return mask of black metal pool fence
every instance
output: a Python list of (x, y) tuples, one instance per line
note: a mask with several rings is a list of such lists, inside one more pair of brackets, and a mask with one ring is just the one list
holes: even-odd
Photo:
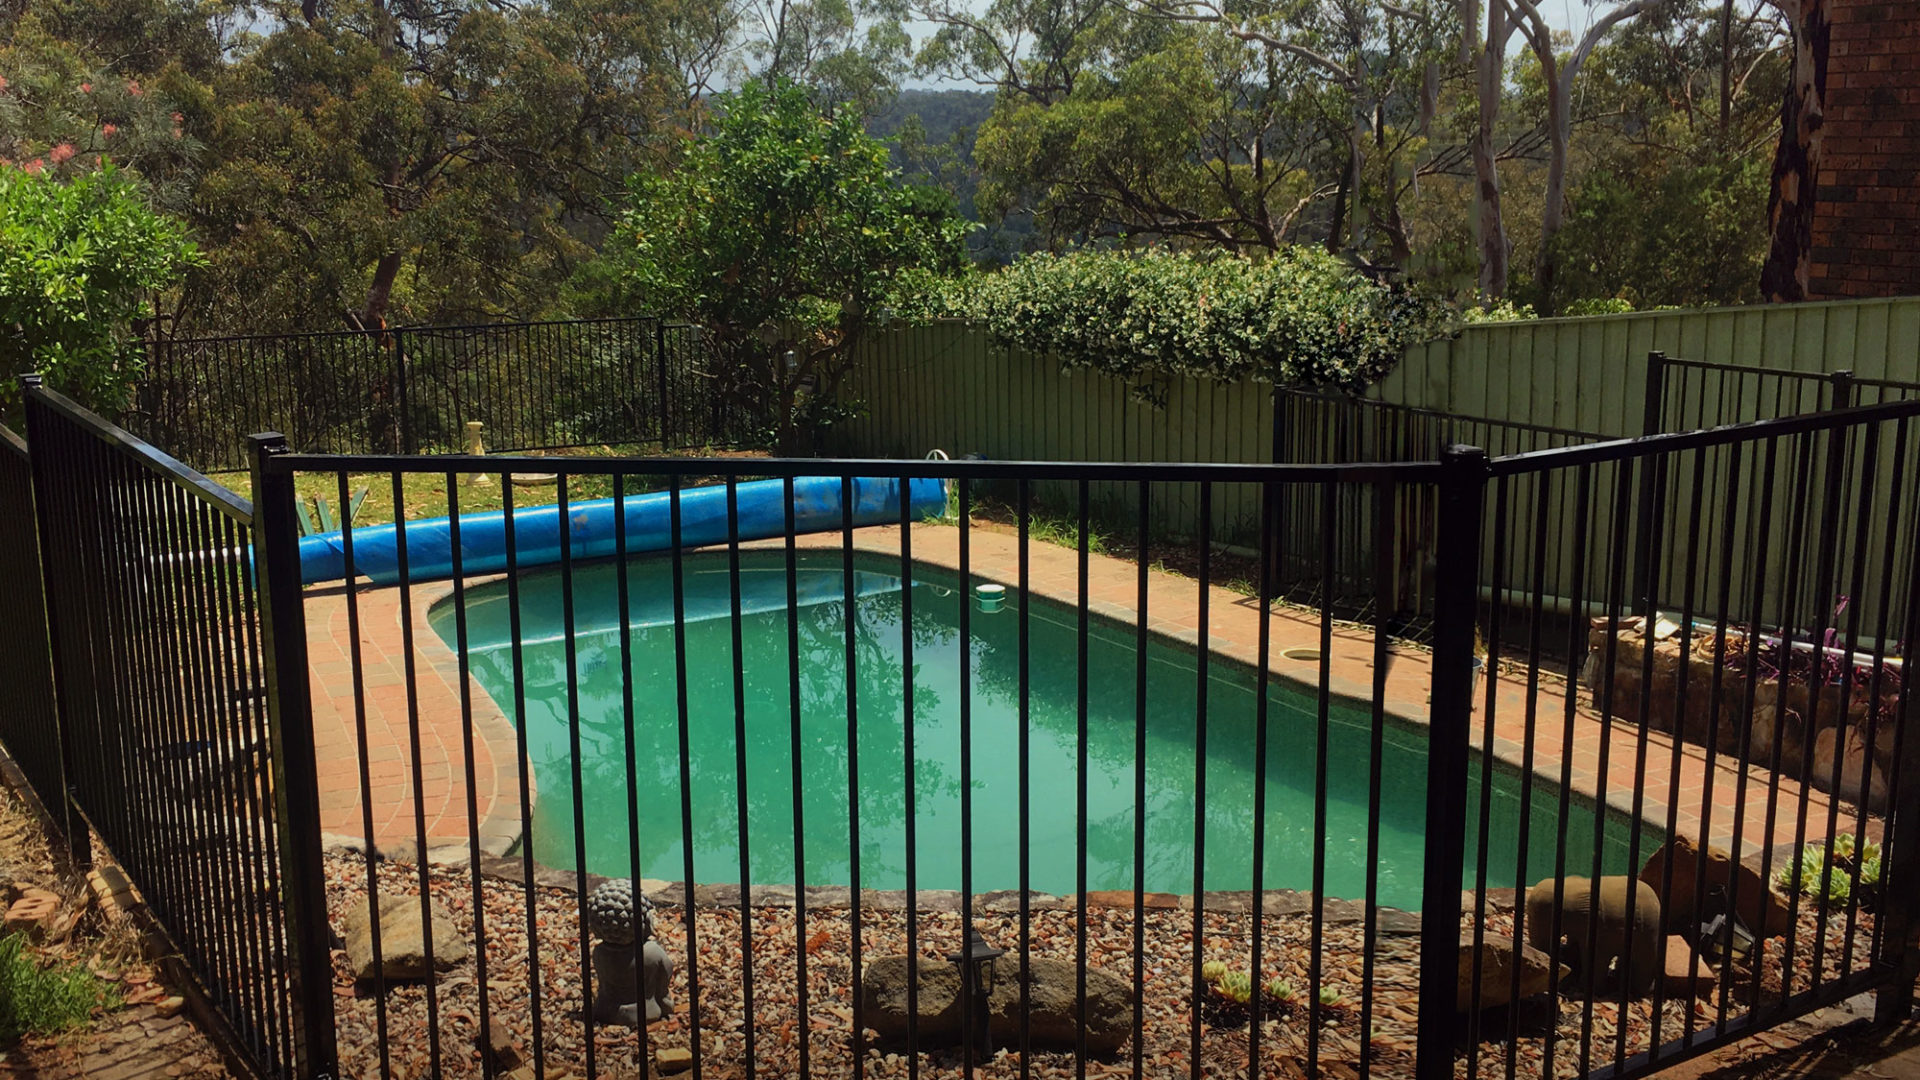
[[(0, 555), (13, 598), (0, 653), (14, 705), (0, 714), (0, 738), (84, 859), (92, 834), (138, 886), (242, 1052), (265, 1076), (649, 1076), (685, 1050), (697, 1076), (1638, 1076), (1869, 989), (1884, 1020), (1911, 1012), (1920, 881), (1920, 767), (1899, 643), (1914, 640), (1920, 401), (1863, 405), (1722, 428), (1497, 456), (1457, 445), (1414, 463), (1242, 465), (302, 454), (274, 435), (253, 440), (251, 504), (37, 384), (27, 391), (28, 449), (0, 450)], [(448, 661), (425, 656), (426, 593), (356, 581), (352, 540), (379, 527), (369, 518), (340, 536), (347, 581), (302, 587), (300, 502), (317, 490), (341, 500), (369, 475), (402, 506), (408, 476), (437, 478), (456, 551), (461, 509), (554, 501), (565, 520), (589, 498), (665, 490), (666, 550), (613, 561), (615, 703), (583, 699), (573, 540), (558, 544), (560, 744), (531, 749), (515, 511), (504, 516), (511, 692), (493, 700), (474, 679), (471, 596), (485, 578), (457, 559), (438, 609), (455, 620)], [(747, 480), (939, 478), (949, 513), (856, 527), (850, 497), (834, 530), (762, 543), (785, 572), (785, 671), (732, 670), (731, 686), (690, 687), (684, 506), (693, 483), (720, 484), (730, 522)], [(616, 790), (636, 793), (635, 707), (665, 707), (679, 748), (653, 795), (622, 797), (624, 869), (653, 900), (651, 923), (591, 910), (586, 810), (608, 782), (583, 783), (583, 726), (616, 732)], [(1279, 507), (1318, 501), (1318, 563), (1329, 580), (1343, 551), (1371, 553), (1372, 625), (1337, 622), (1331, 608), (1267, 610)], [(983, 880), (979, 815), (976, 699), (989, 665), (1019, 717), (1011, 758), (1018, 881)], [(1169, 812), (1150, 776), (1149, 652), (1186, 650), (1193, 795)], [(1405, 649), (1388, 632), (1405, 577), (1404, 516), (1432, 514), (1432, 652)], [(665, 561), (672, 659), (638, 686), (631, 573)], [(1227, 590), (1211, 507), (1251, 491), (1258, 579)], [(653, 966), (652, 945), (675, 964), (662, 1023), (622, 1027), (603, 998)], [(749, 799), (748, 714), (785, 708), (788, 781)], [(882, 558), (901, 583), (898, 639), (879, 648), (856, 595), (855, 559)], [(812, 606), (827, 645), (801, 656), (796, 563), (811, 549), (839, 561), (841, 593)], [(695, 693), (730, 715), (732, 768), (693, 770)], [(952, 637), (921, 633), (911, 583), (942, 572), (962, 585)], [(844, 790), (844, 851), (809, 849), (805, 784)], [(756, 881), (754, 808), (792, 816), (791, 868)], [(1130, 727), (1114, 791), (1090, 791), (1090, 724)], [(803, 686), (843, 680), (844, 736), (801, 731)], [(1094, 489), (1125, 492), (1127, 562), (1094, 550)], [(1035, 653), (1032, 595), (1064, 598), (1074, 653)], [(975, 583), (1009, 586), (1010, 648), (988, 654)], [(733, 656), (741, 656), (743, 545), (737, 533), (704, 559), (724, 559)], [(1274, 816), (1267, 769), (1309, 752), (1299, 815)], [(370, 979), (332, 951), (370, 891), (395, 895), (367, 912)], [(504, 764), (494, 791), (520, 842), (491, 855), (475, 791)], [(1331, 727), (1357, 731), (1364, 790), (1332, 790)], [(899, 807), (868, 800), (879, 736), (897, 744)], [(1132, 688), (1092, 683), (1094, 640), (1125, 653)], [(1225, 890), (1214, 876), (1226, 818), (1251, 876)], [(1171, 499), (1194, 503), (1195, 535), (1156, 533), (1154, 508)], [(927, 767), (928, 719), (951, 708), (952, 765)], [(413, 921), (425, 972), (388, 971), (401, 931), (384, 921)], [(1387, 874), (1418, 875), (1417, 917), (1380, 902)], [(1387, 777), (1387, 741), (1413, 740), (1425, 777)], [(1238, 793), (1212, 763), (1251, 743), (1252, 784)], [(1425, 782), (1410, 820), (1385, 820), (1386, 786)], [(1253, 680), (1251, 717), (1230, 722), (1220, 675)], [(733, 814), (694, 822), (696, 789), (731, 789)], [(322, 825), (343, 806), (364, 842), (329, 850)], [(541, 762), (572, 775), (561, 806), (529, 781)], [(1263, 854), (1279, 843), (1304, 852), (1301, 874), (1280, 881)], [(971, 510), (989, 492), (1013, 507), (1012, 526), (976, 524)], [(1330, 863), (1357, 850), (1361, 885), (1330, 894)], [(507, 745), (475, 749), (483, 711), (510, 721)], [(1041, 865), (1072, 870), (1068, 895), (1027, 888)], [(1714, 841), (1748, 863), (1692, 857), (1668, 838)], [(1417, 836), (1409, 866), (1382, 865), (1389, 832)], [(1175, 897), (1147, 885), (1171, 851), (1185, 883)], [(1552, 647), (1587, 664), (1584, 687), (1542, 661)], [(1129, 870), (1112, 890), (1089, 878), (1094, 851)], [(1035, 774), (1040, 739), (1055, 740), (1074, 765)], [(1031, 828), (1068, 821), (1072, 842), (1038, 850)], [(889, 686), (877, 715), (856, 701), (865, 673)], [(717, 844), (739, 860), (716, 880), (695, 881)], [(540, 849), (528, 831), (570, 823), (573, 844)], [(348, 734), (350, 757), (320, 756), (323, 723)], [(924, 823), (915, 805), (945, 791), (956, 813)], [(923, 683), (936, 666), (961, 688), (945, 705)], [(1062, 724), (1036, 731), (1042, 694), (1058, 694)], [(1126, 698), (1129, 716), (1094, 717), (1095, 693)], [(663, 852), (677, 854), (678, 882), (644, 880)], [(1267, 690), (1285, 682), (1312, 704), (1274, 709)], [(615, 552), (637, 553), (643, 540), (614, 514)], [(899, 821), (898, 850), (872, 846), (881, 819)], [(392, 531), (404, 579), (410, 529)], [(449, 753), (428, 771), (425, 738)]]
[(123, 426), (200, 468), (211, 471), (246, 469), (248, 433), (276, 429), (303, 448), (351, 453), (424, 453), (466, 449), (466, 423), (478, 421), (489, 448), (518, 450), (601, 445), (654, 445), (666, 449), (733, 446), (744, 438), (743, 419), (718, 391), (699, 326), (649, 317), (610, 318), (201, 338), (150, 337), (143, 344), (145, 366), (131, 405), (119, 419)]

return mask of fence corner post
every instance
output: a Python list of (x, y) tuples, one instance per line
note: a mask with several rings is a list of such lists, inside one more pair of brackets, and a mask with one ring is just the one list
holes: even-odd
[[(1896, 711), (1894, 760), (1888, 774), (1892, 784), (1887, 828), (1882, 895), (1894, 899), (1882, 915), (1880, 955), (1874, 958), (1875, 966), (1895, 973), (1875, 994), (1875, 1023), (1882, 1026), (1908, 1021), (1914, 1013), (1916, 979), (1920, 978), (1920, 886), (1920, 793), (1920, 733), (1915, 730), (1920, 694), (1911, 683), (1903, 678)], [(1910, 644), (1920, 640), (1920, 546), (1911, 554), (1902, 640)]]
[(295, 1066), (299, 1080), (334, 1080), (338, 1073), (331, 967), (331, 940), (322, 856), (317, 769), (299, 555), (296, 499), (292, 473), (268, 466), (271, 459), (288, 451), (287, 441), (279, 432), (249, 435), (254, 512), (253, 531), (254, 575), (258, 594), (284, 907), (297, 1021), (295, 1027)]
[(1453, 445), (1441, 454), (1436, 559), (1442, 570), (1436, 592), (1429, 739), (1416, 1070), (1417, 1080), (1449, 1080), (1453, 1077), (1458, 977), (1458, 931), (1463, 907), (1461, 888), (1465, 856), (1473, 688), (1472, 664), (1476, 637), (1482, 517), (1489, 462), (1484, 449)]

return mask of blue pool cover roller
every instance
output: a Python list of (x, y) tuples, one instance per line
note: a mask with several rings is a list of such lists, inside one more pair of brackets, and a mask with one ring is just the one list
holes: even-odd
[[(899, 523), (904, 486), (910, 521), (940, 514), (945, 508), (944, 488), (938, 479), (855, 478), (851, 482), (854, 526)], [(455, 576), (449, 517), (406, 521), (404, 532), (409, 582), (440, 580)], [(787, 534), (785, 482), (777, 479), (737, 484), (738, 535), (742, 541), (777, 538)], [(461, 570), (468, 575), (503, 572), (508, 566), (504, 510), (460, 515)], [(727, 496), (724, 485), (684, 488), (680, 494), (682, 547), (694, 547), (725, 543), (729, 538)], [(563, 536), (558, 505), (516, 507), (513, 513), (517, 567), (558, 564)], [(843, 477), (813, 476), (794, 480), (794, 529), (797, 534), (836, 530), (843, 526)], [(573, 558), (582, 561), (616, 554), (615, 499), (607, 498), (571, 504), (567, 524)], [(658, 492), (623, 498), (628, 553), (668, 550), (673, 545), (670, 494)], [(399, 583), (398, 530), (393, 523), (353, 529), (354, 570), (380, 585)], [(341, 532), (305, 536), (300, 542), (302, 581), (307, 584), (345, 579), (347, 567)]]

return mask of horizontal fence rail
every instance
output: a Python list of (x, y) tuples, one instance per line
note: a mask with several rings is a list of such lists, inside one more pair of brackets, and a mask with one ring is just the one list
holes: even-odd
[(145, 370), (123, 422), (130, 430), (209, 470), (240, 470), (248, 465), (246, 435), (276, 429), (304, 449), (357, 453), (447, 451), (468, 446), (467, 423), (479, 422), (486, 443), (501, 450), (644, 444), (671, 449), (735, 445), (746, 434), (706, 371), (708, 358), (699, 327), (652, 318), (602, 319), (191, 339), (156, 337), (145, 342)]

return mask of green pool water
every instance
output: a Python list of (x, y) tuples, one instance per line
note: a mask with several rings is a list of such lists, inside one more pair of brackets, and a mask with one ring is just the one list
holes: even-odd
[[(801, 785), (806, 883), (847, 884), (850, 877), (846, 615), (839, 553), (802, 553), (796, 580), (801, 702), (799, 761), (792, 747), (785, 556), (777, 551), (742, 555), (740, 664), (744, 674), (748, 875), (756, 884), (796, 881), (793, 784)], [(652, 556), (629, 561), (634, 766), (643, 876), (682, 879), (685, 837), (692, 838), (696, 881), (741, 880), (731, 585), (724, 554), (685, 559), (691, 829), (683, 827), (670, 559)], [(906, 842), (903, 592), (897, 560), (858, 559), (854, 576), (861, 886), (902, 888), (908, 865)], [(916, 566), (911, 595), (914, 857), (919, 888), (960, 887), (960, 603), (954, 575)], [(613, 877), (630, 874), (625, 718), (615, 565), (606, 561), (573, 569), (580, 784), (587, 868)], [(1066, 606), (1035, 599), (1031, 613), (1029, 720), (1030, 888), (1061, 894), (1077, 890), (1078, 613)], [(973, 889), (1019, 887), (1019, 599), (1011, 593), (1002, 611), (972, 617)], [(1086, 886), (1129, 890), (1135, 881), (1135, 632), (1094, 618), (1088, 639)], [(531, 842), (536, 859), (552, 867), (577, 865), (562, 580), (557, 567), (520, 575), (522, 722), (538, 788)], [(1149, 891), (1190, 892), (1194, 889), (1197, 659), (1192, 651), (1152, 638), (1148, 647), (1144, 885)], [(1252, 885), (1256, 683), (1251, 670), (1217, 659), (1208, 666), (1204, 887), (1245, 890)], [(1311, 690), (1270, 684), (1264, 882), (1267, 888), (1311, 889), (1315, 831), (1317, 705)], [(1377, 888), (1381, 904), (1412, 910), (1420, 907), (1426, 762), (1423, 729), (1388, 719), (1384, 728)], [(1365, 897), (1371, 716), (1364, 708), (1334, 703), (1327, 756), (1326, 895)], [(514, 717), (515, 679), (507, 584), (499, 581), (466, 592), (470, 668), (507, 715)], [(1515, 885), (1520, 776), (1496, 765), (1490, 836), (1491, 885)], [(1533, 786), (1527, 880), (1549, 876), (1555, 860), (1557, 789), (1540, 780)], [(1594, 813), (1578, 805), (1567, 820), (1569, 868), (1583, 874), (1592, 868)], [(1628, 819), (1611, 815), (1604, 830), (1607, 868), (1617, 873), (1627, 866)], [(430, 614), (437, 633), (456, 648), (455, 607), (445, 601)], [(1644, 829), (1642, 853), (1662, 840)]]

